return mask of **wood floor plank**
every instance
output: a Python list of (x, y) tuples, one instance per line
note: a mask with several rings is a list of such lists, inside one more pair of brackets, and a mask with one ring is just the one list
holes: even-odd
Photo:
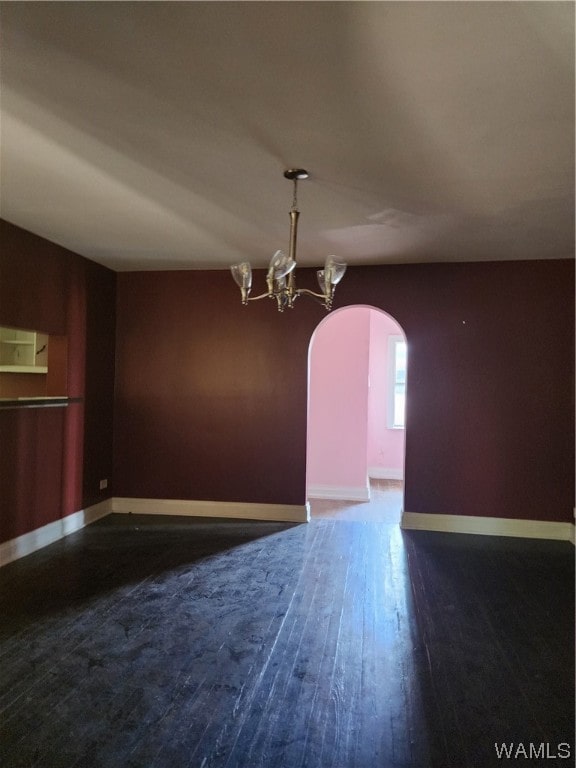
[(360, 519), (339, 508), (337, 520), (326, 514), (307, 525), (206, 521), (110, 516), (52, 546), (0, 570), (0, 765), (7, 768), (186, 768), (466, 768), (499, 766), (493, 742), (569, 743), (573, 753), (574, 681), (574, 550), (570, 544), (402, 531), (394, 524)]

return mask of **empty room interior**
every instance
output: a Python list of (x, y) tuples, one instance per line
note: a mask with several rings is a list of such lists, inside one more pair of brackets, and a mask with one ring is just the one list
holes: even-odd
[(574, 762), (575, 284), (574, 255), (574, 2), (435, 2), (0, 2), (0, 764), (5, 768), (484, 768), (518, 760), (527, 765), (566, 765)]

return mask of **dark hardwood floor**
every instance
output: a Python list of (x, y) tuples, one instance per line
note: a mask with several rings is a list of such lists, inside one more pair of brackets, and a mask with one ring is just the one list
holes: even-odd
[[(494, 743), (547, 743), (550, 756), (564, 742), (574, 756), (574, 547), (569, 543), (400, 531), (396, 523), (371, 520), (367, 506), (365, 519), (345, 519), (322, 510), (306, 525), (113, 515), (0, 571), (0, 765), (4, 768), (43, 766), (50, 768), (401, 768), (487, 768), (507, 762), (497, 758)], [(559, 758), (521, 762), (525, 765), (573, 764)]]

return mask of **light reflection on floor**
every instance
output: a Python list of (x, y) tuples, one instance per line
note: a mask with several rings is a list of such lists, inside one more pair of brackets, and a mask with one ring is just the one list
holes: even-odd
[(330, 519), (352, 521), (379, 522), (397, 525), (400, 521), (403, 499), (403, 481), (387, 480), (370, 480), (371, 498), (369, 502), (360, 502), (322, 499), (310, 499), (311, 519)]

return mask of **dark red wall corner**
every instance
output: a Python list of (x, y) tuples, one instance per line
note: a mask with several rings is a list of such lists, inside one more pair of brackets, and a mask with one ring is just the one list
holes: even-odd
[(112, 487), (101, 493), (93, 478), (111, 477), (115, 324), (115, 274), (110, 271), (33, 234), (0, 219), (0, 324), (45, 331), (50, 334), (65, 335), (68, 340), (68, 396), (78, 400), (65, 408), (40, 408), (1, 411), (0, 416), (0, 476), (1, 480), (0, 509), (0, 541), (5, 541), (54, 521), (109, 496)]

